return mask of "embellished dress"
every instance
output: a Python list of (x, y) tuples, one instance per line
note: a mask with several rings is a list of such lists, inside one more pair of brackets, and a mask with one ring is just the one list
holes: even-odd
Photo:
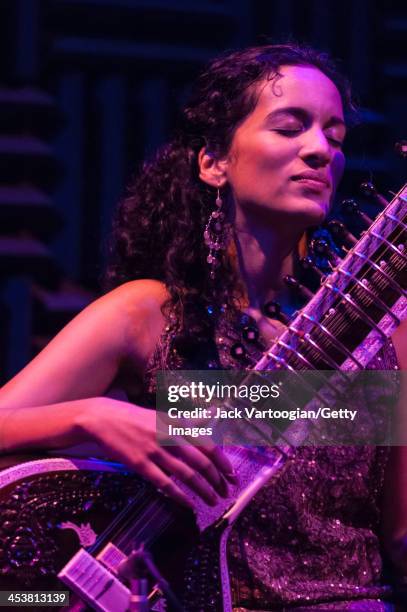
[[(237, 520), (229, 538), (228, 555), (235, 612), (285, 610), (305, 611), (330, 610), (359, 612), (363, 610), (373, 612), (405, 609), (393, 606), (393, 591), (386, 576), (379, 539), (380, 505), (388, 447), (372, 446), (301, 446), (276, 481), (262, 488)], [(223, 322), (212, 340), (200, 344), (197, 350), (190, 350), (188, 358), (182, 357), (172, 343), (171, 326), (167, 327), (150, 362), (146, 378), (146, 395), (152, 404), (155, 388), (154, 373), (160, 369), (240, 369), (255, 364), (264, 350), (254, 320), (247, 315), (238, 314), (234, 324)], [(390, 342), (369, 364), (369, 369), (392, 370), (398, 367), (393, 346)], [(390, 393), (397, 394), (394, 387)]]

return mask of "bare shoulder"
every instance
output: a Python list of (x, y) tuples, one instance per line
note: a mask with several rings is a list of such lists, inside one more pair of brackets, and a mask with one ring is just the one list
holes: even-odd
[(165, 286), (156, 280), (143, 279), (124, 284), (93, 302), (78, 315), (18, 374), (0, 390), (0, 407), (4, 404), (10, 406), (34, 406), (90, 397), (104, 394), (116, 376), (122, 362), (130, 355), (135, 369), (142, 368), (161, 332), (165, 321), (160, 309), (168, 296)]
[(402, 321), (402, 322), (393, 334), (392, 339), (396, 352), (399, 365), (401, 370), (407, 370), (407, 318)]
[(133, 361), (137, 369), (142, 372), (162, 332), (165, 321), (162, 311), (162, 307), (168, 298), (169, 294), (164, 284), (152, 279), (140, 279), (142, 280), (131, 281), (119, 287), (104, 297), (109, 307), (114, 311), (119, 307), (121, 314), (121, 355)]
[(168, 299), (169, 295), (168, 291), (162, 282), (152, 279), (142, 279), (127, 282), (108, 293), (100, 299), (103, 300), (115, 309), (119, 303), (121, 311), (124, 316), (129, 317), (128, 321), (132, 321), (134, 316), (142, 312), (148, 317), (154, 317), (158, 315), (164, 302)]

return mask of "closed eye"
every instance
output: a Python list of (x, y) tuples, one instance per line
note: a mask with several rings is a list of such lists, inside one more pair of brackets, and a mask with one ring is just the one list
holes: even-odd
[[(303, 128), (283, 129), (279, 129), (275, 128), (273, 131), (284, 136), (289, 137), (294, 137), (298, 135), (303, 132)], [(342, 147), (343, 145), (343, 141), (332, 137), (328, 135), (326, 135), (327, 140), (334, 146), (337, 147)]]
[(342, 147), (343, 145), (343, 141), (327, 136), (328, 141), (332, 143), (334, 146), (338, 147)]
[(285, 136), (292, 137), (302, 132), (304, 130), (301, 128), (296, 128), (292, 129), (274, 129), (274, 131)]

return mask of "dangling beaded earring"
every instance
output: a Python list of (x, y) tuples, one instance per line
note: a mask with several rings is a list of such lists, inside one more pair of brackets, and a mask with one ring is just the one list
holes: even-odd
[(210, 266), (210, 278), (215, 279), (215, 270), (219, 263), (218, 256), (221, 249), (225, 248), (227, 240), (227, 234), (224, 222), (225, 216), (221, 209), (223, 204), (219, 188), (218, 188), (215, 202), (216, 208), (213, 210), (205, 227), (204, 234), (204, 239), (205, 243), (209, 249), (209, 253), (207, 257), (207, 261)]

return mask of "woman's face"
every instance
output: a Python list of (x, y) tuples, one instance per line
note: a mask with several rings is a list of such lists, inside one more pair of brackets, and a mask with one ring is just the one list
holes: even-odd
[(284, 224), (290, 223), (293, 229), (299, 229), (320, 223), (326, 216), (337, 185), (343, 173), (344, 157), (341, 147), (345, 136), (345, 128), (341, 98), (337, 88), (331, 80), (316, 68), (303, 66), (282, 66), (280, 70), (282, 76), (272, 81), (260, 84), (258, 101), (254, 111), (236, 128), (226, 162), (226, 175), (236, 206), (236, 221), (256, 215), (260, 221)]

